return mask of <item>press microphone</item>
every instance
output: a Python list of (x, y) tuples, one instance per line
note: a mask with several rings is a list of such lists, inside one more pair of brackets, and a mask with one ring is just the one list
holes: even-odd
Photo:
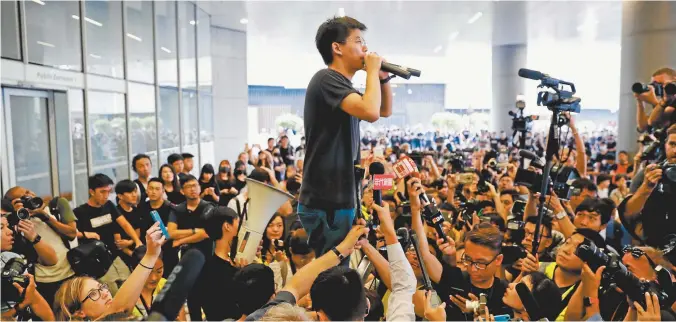
[[(382, 62), (381, 66), (381, 70), (395, 75), (402, 78), (406, 79), (410, 79), (411, 75), (412, 77), (412, 72), (406, 68), (398, 65), (386, 62)], [(418, 75), (420, 75), (420, 71), (414, 70), (415, 71), (416, 71)]]
[[(423, 207), (423, 215), (428, 224), (434, 228), (437, 233), (439, 238), (445, 241), (447, 240), (447, 237), (443, 230), (443, 223), (445, 220), (442, 213), (438, 209), (434, 203), (430, 201), (426, 194), (424, 192), (418, 196), (424, 204), (428, 204)], [(412, 177), (420, 178), (420, 174), (417, 172), (411, 173)]]
[(523, 78), (526, 78), (534, 80), (541, 80), (547, 76), (541, 72), (524, 68), (520, 68), (517, 75)]
[(540, 308), (536, 300), (526, 285), (522, 283), (516, 283), (515, 289), (518, 295), (521, 300), (523, 305), (531, 320), (532, 321), (536, 321), (542, 319)]
[(380, 206), (382, 206), (382, 191), (380, 186), (376, 187), (375, 180), (375, 175), (380, 175), (385, 174), (385, 168), (382, 163), (375, 161), (377, 162), (372, 162), (369, 166), (369, 173), (371, 177), (371, 180), (373, 184), (373, 196), (374, 202)]
[(181, 259), (168, 277), (164, 286), (155, 299), (151, 311), (146, 319), (148, 321), (174, 321), (178, 315), (200, 274), (205, 263), (205, 258), (201, 251), (194, 249), (190, 249), (181, 256)]

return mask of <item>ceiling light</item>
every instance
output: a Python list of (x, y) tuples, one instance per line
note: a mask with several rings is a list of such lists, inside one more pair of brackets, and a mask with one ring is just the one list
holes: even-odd
[(412, 89), (408, 89), (407, 92), (409, 95), (412, 94)]
[(188, 23), (190, 23), (190, 25), (196, 25), (196, 21), (194, 20), (192, 20)]
[(393, 83), (391, 83), (391, 88), (396, 88), (399, 86), (397, 84)]
[(345, 17), (345, 9), (343, 8), (338, 8), (338, 17)]
[(478, 12), (470, 18), (467, 23), (470, 24), (472, 24), (482, 17), (483, 13), (482, 12)]
[(86, 17), (83, 19), (88, 22), (99, 27), (102, 27), (102, 24), (99, 22), (90, 18)]
[(139, 42), (142, 42), (142, 39), (139, 37), (130, 33), (127, 33), (127, 35), (128, 37), (133, 39)]
[(453, 40), (457, 38), (459, 36), (459, 32), (457, 31), (454, 32), (450, 34), (452, 35), (449, 36), (449, 40)]
[(434, 53), (437, 53), (439, 52), (444, 48), (440, 45), (438, 45), (438, 46), (434, 48)]
[(71, 17), (76, 20), (79, 20), (79, 16), (75, 15), (72, 15)]
[(102, 57), (98, 55), (94, 54), (89, 54), (90, 57), (98, 59), (101, 59)]
[(44, 6), (46, 4), (42, 1), (38, 0), (32, 0), (33, 2)]
[(247, 24), (249, 22), (247, 18), (242, 18), (241, 20), (240, 18), (240, 23), (243, 24)]
[(161, 47), (161, 50), (165, 51), (167, 53), (171, 53), (171, 49), (170, 51), (169, 49), (165, 47)]
[(39, 44), (47, 47), (51, 47), (53, 48), (56, 46), (50, 43), (40, 41), (36, 41), (38, 45)]
[(396, 97), (396, 93), (392, 93), (393, 98), (395, 95)]

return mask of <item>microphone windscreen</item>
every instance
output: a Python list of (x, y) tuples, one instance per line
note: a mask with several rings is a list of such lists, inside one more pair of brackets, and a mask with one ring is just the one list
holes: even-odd
[(538, 71), (528, 69), (524, 68), (520, 68), (522, 69), (519, 69), (518, 74), (520, 77), (526, 78), (534, 80), (541, 80), (544, 76), (544, 74)]
[(372, 162), (369, 166), (369, 174), (373, 175), (376, 174), (384, 174), (385, 172), (385, 168), (383, 164), (379, 162)]
[(165, 285), (157, 296), (152, 306), (152, 310), (148, 317), (148, 321), (165, 320), (174, 321), (178, 315), (200, 274), (205, 262), (205, 257), (202, 252), (196, 249), (189, 249), (182, 257), (169, 276)]
[(535, 160), (539, 160), (540, 158), (534, 153), (533, 152), (521, 149), (519, 151), (519, 156), (520, 156), (527, 159)]
[(539, 320), (541, 316), (540, 308), (536, 300), (528, 288), (524, 283), (517, 283), (515, 289), (526, 311), (533, 321)]

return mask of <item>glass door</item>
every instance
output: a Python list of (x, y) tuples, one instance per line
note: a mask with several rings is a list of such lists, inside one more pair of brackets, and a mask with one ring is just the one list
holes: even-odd
[(15, 186), (21, 186), (32, 191), (37, 195), (45, 199), (51, 199), (58, 191), (58, 173), (56, 165), (56, 144), (55, 125), (53, 109), (53, 93), (45, 91), (3, 88), (3, 98), (2, 115), (4, 119), (2, 126), (3, 144), (3, 152), (6, 156), (3, 160), (3, 193), (9, 188)]

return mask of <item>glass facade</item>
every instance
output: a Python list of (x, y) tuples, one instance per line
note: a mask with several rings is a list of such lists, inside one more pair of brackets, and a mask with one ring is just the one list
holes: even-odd
[[(56, 89), (52, 98), (57, 104), (55, 128), (46, 123), (48, 99), (42, 97), (21, 103), (22, 97), (12, 97), (15, 106), (31, 105), (30, 109), (12, 109), (12, 124), (24, 124), (29, 118), (41, 126), (32, 128), (32, 135), (18, 133), (13, 137), (23, 140), (13, 146), (13, 158), (19, 165), (16, 182), (44, 195), (56, 193), (42, 176), (26, 176), (24, 172), (36, 167), (44, 169), (49, 156), (27, 157), (32, 154), (21, 149), (30, 146), (29, 141), (42, 147), (41, 151), (49, 151), (48, 130), (54, 132), (58, 177), (58, 192), (79, 205), (87, 201), (87, 176), (103, 172), (116, 182), (128, 178), (135, 179), (135, 174), (131, 170), (131, 160), (135, 154), (144, 153), (151, 157), (154, 177), (169, 154), (188, 152), (195, 156), (196, 174), (202, 162), (213, 162), (213, 116), (211, 85), (211, 55), (210, 16), (192, 2), (140, 1), (1, 1), (2, 57), (38, 65), (100, 76), (97, 83), (84, 82), (79, 89)], [(12, 130), (23, 131), (32, 127), (16, 126)], [(106, 84), (125, 84), (117, 87), (105, 88)]]

